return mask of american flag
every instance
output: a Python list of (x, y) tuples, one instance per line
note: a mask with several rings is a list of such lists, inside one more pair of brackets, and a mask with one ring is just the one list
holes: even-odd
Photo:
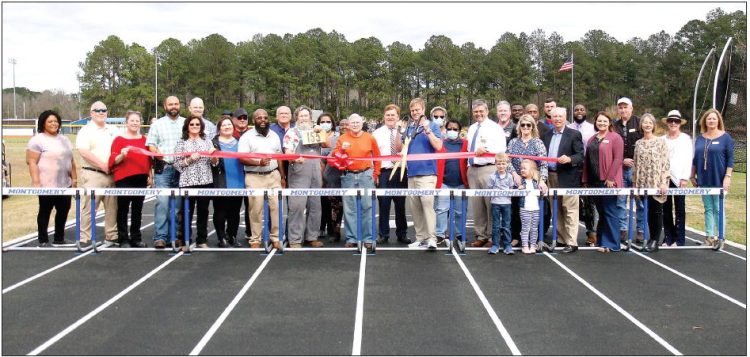
[(561, 67), (560, 66), (559, 72), (562, 72), (572, 70), (572, 69), (574, 65), (572, 58), (573, 57), (568, 57)]

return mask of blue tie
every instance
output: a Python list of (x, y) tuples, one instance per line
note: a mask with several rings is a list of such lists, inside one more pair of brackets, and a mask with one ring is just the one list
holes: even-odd
[[(477, 127), (475, 132), (472, 138), (471, 144), (469, 150), (469, 151), (474, 152), (475, 152), (476, 141), (477, 137), (480, 127), (481, 123), (477, 123)], [(470, 166), (474, 165), (474, 158), (472, 157), (473, 158), (469, 158), (469, 164)]]

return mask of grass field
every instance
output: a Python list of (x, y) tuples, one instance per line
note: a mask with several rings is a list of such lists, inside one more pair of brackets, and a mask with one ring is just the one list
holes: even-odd
[[(38, 210), (38, 201), (36, 197), (30, 196), (13, 196), (3, 201), (2, 241), (7, 241), (36, 231), (36, 217)], [(733, 176), (732, 187), (726, 201), (727, 239), (742, 244), (746, 244), (747, 213), (746, 196), (747, 192), (746, 177), (745, 173), (736, 172)], [(10, 162), (12, 170), (12, 185), (16, 187), (29, 187), (31, 181), (25, 161), (25, 146), (28, 141), (27, 139), (10, 138), (5, 140), (6, 148), (6, 159)], [(699, 196), (688, 196), (686, 203), (687, 225), (698, 230), (704, 230), (703, 205)], [(75, 206), (73, 203), (68, 219), (75, 219)], [(67, 135), (71, 142), (75, 143), (75, 135)], [(76, 152), (75, 157), (79, 168), (80, 158)]]

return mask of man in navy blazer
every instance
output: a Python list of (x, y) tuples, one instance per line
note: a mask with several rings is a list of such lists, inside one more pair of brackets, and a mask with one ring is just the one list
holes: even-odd
[[(556, 158), (558, 162), (548, 162), (549, 173), (548, 180), (548, 188), (576, 188), (581, 187), (581, 180), (584, 156), (584, 151), (581, 134), (579, 131), (566, 127), (566, 122), (567, 113), (565, 108), (558, 107), (551, 110), (553, 129), (548, 131), (543, 138), (544, 143), (548, 150), (548, 157)], [(571, 253), (577, 250), (578, 221), (579, 213), (579, 196), (558, 196), (558, 218), (557, 223), (558, 243), (566, 245), (562, 253)]]

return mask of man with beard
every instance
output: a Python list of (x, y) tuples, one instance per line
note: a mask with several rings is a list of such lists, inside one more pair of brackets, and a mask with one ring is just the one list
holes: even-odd
[(516, 137), (516, 128), (515, 124), (511, 120), (511, 110), (510, 103), (506, 101), (500, 101), (496, 107), (496, 114), (498, 121), (499, 126), (503, 129), (506, 144), (510, 142), (510, 140)]
[(550, 97), (549, 97), (545, 99), (544, 107), (544, 111), (545, 117), (543, 123), (545, 123), (548, 128), (552, 129), (554, 126), (552, 122), (552, 110), (556, 108), (556, 103), (554, 99)]
[[(234, 113), (230, 113), (232, 117), (232, 120), (235, 126), (235, 130), (232, 136), (236, 139), (239, 140), (243, 134), (249, 130), (248, 123), (248, 115), (247, 111), (243, 108), (239, 108), (234, 111)], [(251, 208), (250, 203), (248, 196), (243, 198), (244, 206), (244, 211), (245, 233), (246, 239), (249, 240), (251, 236), (251, 225), (249, 216)]]
[(204, 112), (204, 103), (202, 99), (198, 97), (196, 97), (191, 100), (187, 110), (194, 116), (200, 117), (204, 124), (204, 130), (205, 138), (210, 141), (217, 135), (217, 129), (215, 124), (203, 116)]
[[(593, 196), (581, 196), (579, 216), (580, 220), (584, 222), (586, 229), (587, 239), (586, 244), (589, 246), (596, 246), (596, 218), (597, 214)], [(582, 136), (584, 151), (585, 154), (588, 141), (596, 132), (593, 124), (587, 121), (587, 110), (585, 106), (581, 104), (576, 104), (574, 108), (573, 117), (573, 123), (568, 124), (567, 126), (580, 132)]]
[[(257, 109), (253, 114), (254, 128), (242, 135), (238, 144), (238, 153), (258, 153), (281, 154), (281, 142), (276, 133), (269, 130), (269, 115), (264, 109)], [(270, 159), (266, 158), (261, 159), (241, 158), (240, 162), (245, 165), (245, 184), (248, 189), (277, 189), (286, 187), (285, 174), (281, 160)], [(252, 235), (248, 241), (251, 248), (261, 248), (261, 233), (263, 229), (263, 196), (250, 196)], [(278, 198), (274, 195), (269, 195), (268, 201), (270, 220), (270, 240), (274, 249), (280, 249), (278, 210)]]
[(517, 124), (521, 117), (524, 113), (524, 106), (519, 104), (513, 104), (511, 107), (511, 117), (514, 124)]
[[(180, 107), (179, 99), (174, 96), (169, 96), (164, 101), (165, 116), (159, 119), (150, 128), (146, 144), (152, 152), (159, 154), (174, 154), (176, 146), (182, 135), (182, 129), (185, 118), (179, 115)], [(155, 248), (160, 249), (165, 248), (168, 239), (169, 225), (169, 196), (157, 196), (154, 213), (154, 225), (155, 231), (153, 240)], [(179, 188), (179, 174), (173, 166), (175, 157), (156, 156), (154, 162), (154, 182), (155, 188)], [(181, 207), (180, 198), (176, 198), (176, 207)], [(180, 245), (179, 239), (175, 244)], [(177, 217), (182, 216), (177, 213)]]

